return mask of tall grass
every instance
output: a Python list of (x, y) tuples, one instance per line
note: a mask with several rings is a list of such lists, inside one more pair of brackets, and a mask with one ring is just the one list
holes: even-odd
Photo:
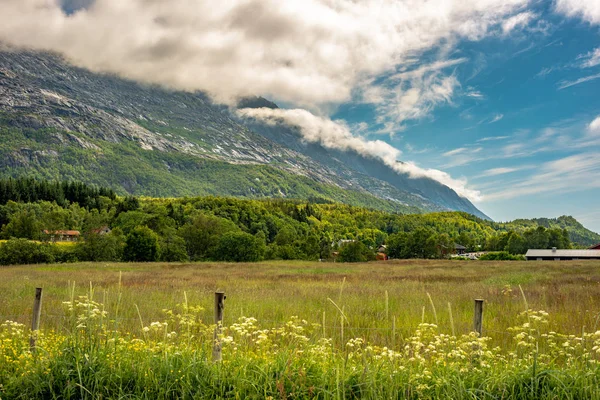
[[(598, 263), (491, 263), (410, 261), (399, 263), (375, 263), (351, 265), (312, 263), (215, 264), (88, 264), (0, 268), (0, 321), (7, 320), (0, 329), (0, 398), (438, 398), (600, 398), (598, 358), (600, 354)], [(214, 327), (212, 321), (213, 292), (218, 288), (227, 292), (223, 335), (223, 362), (214, 364), (211, 359)], [(44, 286), (44, 304), (38, 352), (29, 353), (27, 324), (35, 286)], [(471, 333), (473, 298), (486, 298), (483, 339)]]
[[(94, 300), (94, 291), (91, 286), (88, 294), (63, 302), (69, 322), (61, 332), (45, 331), (38, 335), (38, 346), (34, 353), (29, 350), (27, 339), (30, 333), (19, 323), (7, 321), (0, 325), (0, 395), (2, 399), (27, 398), (95, 399), (100, 398), (318, 398), (328, 399), (353, 398), (453, 398), (554, 399), (596, 398), (600, 397), (600, 332), (567, 335), (548, 330), (549, 316), (545, 311), (525, 311), (515, 317), (516, 325), (508, 330), (513, 340), (504, 349), (489, 347), (490, 338), (471, 333), (457, 336), (440, 333), (436, 324), (423, 323), (396, 347), (378, 346), (360, 337), (351, 337), (335, 346), (333, 339), (322, 334), (321, 326), (293, 316), (286, 322), (270, 328), (263, 327), (255, 317), (242, 317), (225, 328), (218, 338), (223, 348), (223, 362), (212, 362), (211, 357), (214, 327), (201, 318), (202, 308), (184, 301), (172, 309), (163, 309), (163, 320), (144, 323), (140, 315), (141, 334), (137, 335), (114, 329), (119, 317)], [(340, 323), (344, 325), (344, 314), (340, 308)]]

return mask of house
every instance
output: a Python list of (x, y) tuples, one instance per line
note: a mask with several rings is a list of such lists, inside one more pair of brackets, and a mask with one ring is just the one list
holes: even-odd
[[(355, 242), (355, 240), (347, 239), (342, 239), (337, 242), (337, 247), (340, 248), (344, 245), (350, 243)], [(335, 242), (331, 244), (334, 245), (335, 243)]]
[(555, 248), (551, 249), (529, 249), (525, 256), (528, 261), (533, 260), (541, 261), (546, 260), (553, 260), (557, 261), (564, 260), (600, 260), (600, 250), (588, 249), (583, 250), (571, 249), (558, 249)]
[(58, 230), (54, 231), (44, 230), (42, 232), (50, 241), (55, 242), (73, 242), (78, 240), (80, 236), (80, 232), (75, 230)]
[(455, 243), (454, 246), (454, 253), (458, 255), (462, 255), (466, 253), (467, 248), (464, 246)]
[(103, 226), (103, 227), (95, 229), (92, 229), (90, 232), (94, 234), (103, 235), (105, 235), (111, 232), (111, 229), (107, 226)]
[(589, 249), (592, 250), (600, 250), (600, 243), (599, 243), (595, 245), (590, 247)]

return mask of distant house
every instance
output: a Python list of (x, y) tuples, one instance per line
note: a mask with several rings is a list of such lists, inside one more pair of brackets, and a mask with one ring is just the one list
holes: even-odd
[(111, 229), (107, 226), (103, 226), (103, 227), (95, 229), (92, 229), (90, 232), (94, 234), (103, 235), (105, 235), (111, 232)]
[(44, 230), (42, 232), (50, 241), (55, 242), (73, 242), (78, 240), (80, 236), (80, 232), (75, 230), (58, 230), (54, 231)]
[(595, 245), (590, 247), (589, 249), (592, 250), (600, 250), (600, 243), (599, 243)]
[(465, 246), (458, 244), (455, 243), (454, 248), (454, 253), (458, 255), (462, 255), (466, 253), (467, 248)]
[(548, 260), (554, 260), (558, 261), (563, 260), (600, 260), (600, 250), (588, 249), (583, 250), (569, 249), (565, 249), (563, 250), (554, 248), (552, 249), (529, 249), (525, 256), (528, 261), (533, 260), (541, 261)]
[(355, 242), (355, 240), (342, 239), (337, 242), (338, 249), (339, 248), (340, 248), (344, 245), (350, 243)]
[(380, 253), (387, 253), (387, 247), (386, 245), (383, 245), (379, 246), (379, 247), (377, 251)]

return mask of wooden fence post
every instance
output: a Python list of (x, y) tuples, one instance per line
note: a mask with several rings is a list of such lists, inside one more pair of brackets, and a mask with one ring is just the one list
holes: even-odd
[(222, 345), (220, 336), (222, 331), (222, 326), (224, 305), (224, 301), (226, 298), (225, 293), (221, 291), (215, 292), (214, 317), (214, 321), (216, 326), (214, 331), (213, 352), (213, 361), (218, 362), (222, 360)]
[(31, 330), (30, 343), (30, 347), (31, 351), (35, 351), (36, 346), (37, 336), (39, 329), (41, 313), (42, 297), (42, 288), (36, 288), (34, 303), (33, 308), (32, 323)]
[(478, 333), (481, 338), (482, 335), (482, 328), (483, 308), (483, 304), (484, 300), (482, 299), (475, 299), (474, 318), (474, 331)]

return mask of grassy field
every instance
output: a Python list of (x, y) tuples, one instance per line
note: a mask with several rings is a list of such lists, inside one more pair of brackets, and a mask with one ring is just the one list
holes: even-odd
[[(116, 387), (105, 393), (95, 387), (100, 383), (73, 383), (73, 398), (127, 396), (154, 398), (142, 389), (150, 384), (157, 398), (273, 397), (277, 398), (406, 397), (498, 398), (600, 398), (598, 359), (600, 348), (600, 262), (493, 262), (408, 260), (360, 264), (323, 263), (286, 261), (245, 264), (209, 263), (187, 264), (77, 264), (0, 267), (0, 319), (29, 324), (35, 286), (44, 287), (42, 329), (51, 338), (57, 335), (63, 345), (73, 339), (90, 347), (82, 358), (98, 353), (99, 360), (113, 353), (93, 338), (109, 338), (108, 332), (119, 332), (124, 343), (123, 358), (131, 364), (113, 366), (136, 376), (130, 390), (107, 378)], [(169, 362), (201, 362), (207, 369), (202, 377), (191, 378), (189, 371), (176, 378), (154, 377), (151, 385), (132, 364), (174, 372), (171, 364), (148, 365), (157, 360), (141, 358), (139, 351), (153, 352), (169, 343), (179, 359)], [(209, 364), (213, 312), (214, 290), (224, 290), (227, 295), (224, 322), (224, 344), (224, 360), (222, 368)], [(31, 386), (35, 395), (70, 397), (64, 392), (28, 381), (8, 379), (15, 372), (0, 369), (0, 399), (3, 388)], [(473, 323), (473, 299), (485, 299), (483, 340), (470, 335)], [(59, 350), (46, 371), (58, 382), (66, 372), (56, 366), (70, 363)], [(193, 314), (196, 343), (191, 348), (181, 321)], [(304, 384), (296, 379), (281, 380), (279, 374), (297, 367)], [(93, 328), (87, 322), (97, 310), (103, 322)], [(172, 391), (165, 392), (163, 379), (179, 379)], [(143, 344), (133, 357), (128, 346), (138, 346), (136, 340)], [(328, 355), (324, 361), (313, 353), (317, 348)], [(450, 359), (460, 356), (468, 358), (455, 365)], [(561, 376), (543, 374), (539, 371), (559, 371)], [(423, 343), (435, 354), (444, 354), (443, 358), (429, 354)], [(382, 358), (389, 357), (391, 364), (381, 364)], [(167, 359), (167, 349), (157, 351)], [(13, 328), (5, 324), (4, 335)], [(452, 355), (462, 347), (464, 354)]]
[(183, 302), (185, 292), (190, 303), (202, 306), (205, 310), (203, 316), (206, 321), (212, 321), (213, 296), (214, 290), (224, 290), (227, 295), (224, 324), (232, 323), (242, 316), (255, 317), (267, 326), (285, 322), (291, 316), (322, 324), (325, 312), (326, 333), (334, 337), (339, 328), (339, 312), (333, 303), (344, 310), (351, 333), (379, 343), (389, 343), (394, 319), (399, 338), (411, 334), (421, 322), (437, 323), (443, 333), (451, 333), (449, 303), (451, 308), (455, 333), (467, 333), (472, 327), (474, 298), (484, 299), (484, 331), (499, 344), (507, 334), (506, 329), (514, 324), (516, 315), (526, 308), (519, 286), (523, 289), (529, 308), (550, 313), (552, 327), (566, 333), (579, 333), (584, 329), (596, 331), (600, 312), (600, 262), (488, 262), (408, 260), (363, 264), (320, 263), (287, 261), (246, 264), (223, 263), (171, 264), (93, 264), (89, 263), (75, 264), (7, 267), (0, 268), (0, 319), (11, 319), (24, 323), (29, 321), (35, 287), (44, 287), (42, 326), (59, 328), (64, 315), (63, 301), (70, 299), (69, 284), (74, 282), (76, 295), (87, 295), (92, 284), (95, 301), (105, 302), (108, 309), (115, 305), (120, 278), (122, 286), (121, 315), (122, 327), (133, 332), (141, 328), (135, 305), (139, 308), (143, 321), (156, 321), (163, 317), (162, 311)]

